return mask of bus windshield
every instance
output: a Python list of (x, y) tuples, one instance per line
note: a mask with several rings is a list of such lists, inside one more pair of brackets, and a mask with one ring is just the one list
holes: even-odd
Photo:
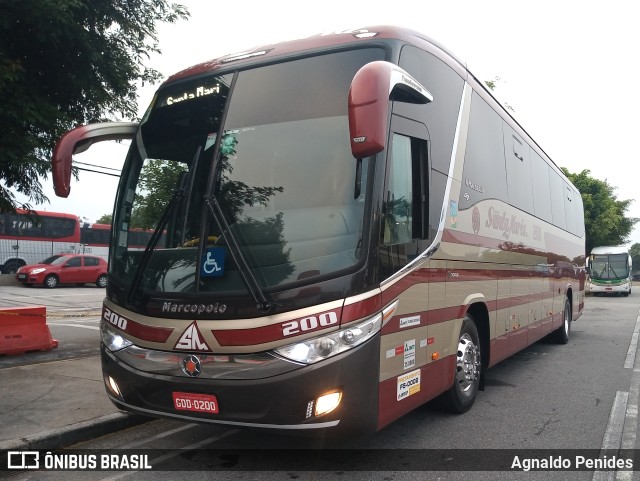
[[(261, 289), (279, 288), (289, 283), (338, 274), (359, 265), (361, 258), (367, 180), (371, 175), (372, 162), (354, 160), (350, 150), (347, 102), (350, 81), (361, 66), (385, 56), (381, 49), (363, 49), (307, 58), (226, 75), (200, 77), (169, 85), (158, 92), (129, 151), (117, 197), (110, 268), (113, 279), (122, 286), (132, 285), (144, 292), (233, 292), (246, 290), (242, 270), (249, 270)], [(157, 235), (147, 245), (146, 252), (131, 241), (134, 231), (154, 229)], [(246, 261), (238, 263), (233, 244)]]
[(592, 279), (606, 279), (610, 280), (617, 279), (623, 279), (629, 276), (628, 254), (611, 254), (605, 255), (598, 254), (592, 255), (591, 262), (591, 270), (590, 274)]

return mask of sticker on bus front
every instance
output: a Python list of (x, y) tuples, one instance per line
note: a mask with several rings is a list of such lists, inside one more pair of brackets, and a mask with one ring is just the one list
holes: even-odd
[(225, 249), (221, 247), (213, 247), (206, 250), (201, 260), (201, 276), (206, 277), (218, 277), (224, 275), (224, 269), (226, 253)]

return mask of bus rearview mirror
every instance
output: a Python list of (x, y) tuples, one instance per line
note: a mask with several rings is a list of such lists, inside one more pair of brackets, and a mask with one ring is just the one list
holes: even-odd
[(72, 168), (72, 155), (86, 150), (95, 143), (108, 140), (120, 140), (133, 138), (139, 126), (138, 122), (110, 122), (90, 124), (78, 127), (67, 132), (57, 143), (52, 155), (52, 173), (54, 188), (56, 195), (65, 198), (69, 196)]
[(389, 62), (383, 61), (374, 61), (363, 66), (355, 75), (351, 84), (348, 101), (348, 109), (350, 136), (352, 153), (355, 158), (360, 159), (376, 154), (384, 150), (386, 146), (389, 111), (389, 101), (395, 101), (418, 104), (426, 104), (433, 100), (431, 93), (403, 69)]

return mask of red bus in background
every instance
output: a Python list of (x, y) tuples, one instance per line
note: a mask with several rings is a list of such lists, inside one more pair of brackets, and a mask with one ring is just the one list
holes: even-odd
[[(109, 246), (111, 235), (111, 224), (104, 224), (97, 223), (93, 224), (84, 224), (81, 229), (80, 252), (84, 254), (93, 254), (108, 260), (109, 250)], [(146, 246), (153, 234), (153, 230), (148, 230), (136, 228), (132, 228), (129, 234), (131, 248), (139, 249), (143, 250)]]
[(0, 213), (0, 273), (14, 273), (22, 266), (29, 264), (35, 264), (52, 255), (62, 253), (78, 253), (81, 239), (79, 217), (74, 215), (63, 213), (17, 209), (15, 213)]
[(81, 228), (81, 241), (80, 252), (84, 254), (93, 254), (108, 260), (110, 236), (111, 234), (111, 224), (96, 224), (83, 224)]

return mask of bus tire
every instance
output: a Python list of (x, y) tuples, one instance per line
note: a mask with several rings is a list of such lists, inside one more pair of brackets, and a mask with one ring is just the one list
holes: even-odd
[(106, 287), (107, 285), (107, 277), (106, 275), (102, 275), (97, 279), (96, 283), (97, 287), (102, 288)]
[(57, 287), (59, 282), (58, 278), (54, 275), (53, 274), (48, 276), (44, 279), (44, 286), (48, 288), (53, 288)]
[(5, 263), (3, 269), (3, 273), (8, 274), (15, 274), (19, 268), (27, 264), (25, 264), (25, 263), (15, 259), (9, 261)]
[(481, 377), (481, 346), (477, 328), (472, 318), (467, 314), (463, 322), (459, 336), (454, 378), (454, 385), (444, 394), (440, 404), (448, 411), (461, 414), (468, 411), (473, 405), (476, 399), (479, 388)]
[(571, 322), (572, 316), (571, 305), (569, 301), (568, 297), (566, 297), (563, 312), (563, 321), (561, 326), (553, 332), (553, 341), (559, 344), (567, 344), (569, 340), (569, 336), (571, 327)]

